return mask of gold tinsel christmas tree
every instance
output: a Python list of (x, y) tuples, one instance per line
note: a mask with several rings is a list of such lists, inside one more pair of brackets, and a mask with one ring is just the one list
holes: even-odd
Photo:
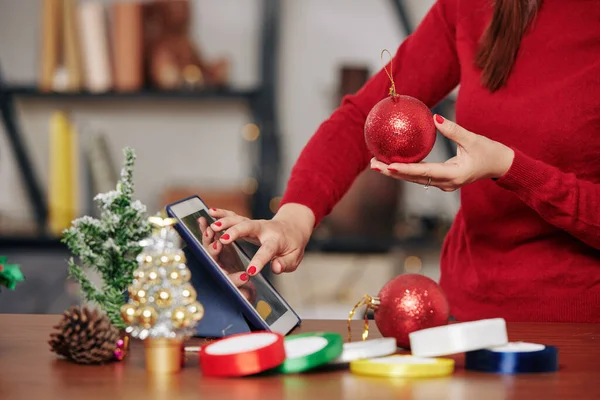
[(159, 372), (173, 372), (180, 369), (181, 363), (183, 341), (194, 334), (196, 324), (203, 318), (204, 308), (196, 299), (196, 292), (190, 282), (191, 273), (186, 264), (186, 259), (180, 247), (180, 238), (172, 226), (176, 220), (159, 217), (150, 217), (150, 221), (155, 227), (151, 237), (142, 241), (143, 250), (137, 257), (139, 266), (134, 272), (134, 279), (128, 290), (129, 294), (129, 301), (121, 307), (121, 316), (127, 325), (126, 331), (133, 337), (143, 340), (145, 344), (147, 369)]

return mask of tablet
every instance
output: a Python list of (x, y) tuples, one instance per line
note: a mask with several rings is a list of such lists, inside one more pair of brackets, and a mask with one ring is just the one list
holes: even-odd
[(216, 280), (221, 283), (222, 288), (237, 299), (242, 312), (254, 330), (266, 330), (280, 333), (286, 335), (299, 325), (302, 320), (276, 290), (267, 279), (260, 274), (253, 276), (238, 289), (230, 279), (227, 273), (245, 272), (251, 260), (238, 243), (234, 242), (225, 246), (220, 255), (227, 251), (226, 256), (220, 257), (218, 261), (212, 258), (202, 244), (202, 233), (198, 220), (201, 216), (206, 218), (209, 227), (215, 220), (208, 214), (208, 206), (197, 196), (192, 196), (166, 206), (168, 216), (177, 220), (175, 227), (189, 249), (208, 270)]

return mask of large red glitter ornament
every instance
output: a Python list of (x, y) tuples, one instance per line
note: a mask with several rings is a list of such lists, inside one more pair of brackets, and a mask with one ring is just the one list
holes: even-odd
[[(357, 307), (364, 305), (373, 310), (375, 322), (382, 336), (395, 338), (399, 347), (410, 349), (409, 333), (419, 330), (448, 324), (450, 315), (449, 304), (445, 294), (437, 283), (428, 277), (418, 274), (404, 274), (398, 276), (387, 283), (380, 291), (378, 297), (365, 296), (350, 313), (351, 320)], [(364, 340), (368, 334), (368, 323), (365, 319), (365, 331), (362, 336)]]
[(433, 149), (436, 138), (436, 128), (433, 121), (433, 115), (428, 107), (422, 101), (410, 96), (392, 94), (376, 104), (368, 114), (365, 124), (365, 138), (368, 149), (378, 160), (387, 164), (396, 163), (414, 163), (422, 161)]
[[(434, 146), (436, 138), (436, 129), (431, 111), (422, 101), (410, 96), (397, 94), (393, 77), (392, 64), (390, 60), (390, 71), (383, 67), (391, 82), (389, 96), (378, 102), (371, 110), (367, 116), (364, 129), (365, 139), (368, 149), (378, 160), (387, 164), (396, 163), (416, 163), (421, 161), (430, 153)], [(386, 52), (391, 55), (388, 50), (383, 50), (381, 56)]]

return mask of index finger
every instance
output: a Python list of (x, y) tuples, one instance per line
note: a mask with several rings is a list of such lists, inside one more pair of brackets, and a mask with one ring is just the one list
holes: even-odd
[(386, 169), (393, 174), (396, 173), (403, 175), (414, 177), (424, 177), (431, 178), (435, 180), (447, 180), (455, 178), (457, 175), (457, 166), (453, 164), (429, 163), (424, 162), (420, 163), (407, 164), (397, 163), (390, 164)]
[(263, 269), (265, 265), (278, 256), (278, 246), (274, 242), (268, 241), (263, 244), (260, 247), (253, 257), (250, 261), (247, 271), (248, 275), (252, 276), (256, 275)]

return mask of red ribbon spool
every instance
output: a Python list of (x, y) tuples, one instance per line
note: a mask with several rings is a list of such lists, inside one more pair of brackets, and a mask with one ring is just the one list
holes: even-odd
[(199, 353), (200, 367), (204, 376), (209, 377), (238, 377), (257, 374), (279, 366), (286, 360), (286, 354), (284, 344), (284, 336), (278, 333), (265, 331), (259, 331), (234, 335), (224, 338), (203, 346)]

